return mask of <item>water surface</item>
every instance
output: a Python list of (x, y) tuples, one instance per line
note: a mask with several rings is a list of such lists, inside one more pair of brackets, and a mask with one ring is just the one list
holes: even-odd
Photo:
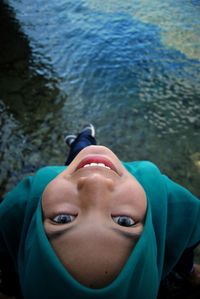
[(108, 0), (104, 3), (94, 0), (77, 1), (67, 0), (53, 1), (39, 0), (11, 0), (1, 4), (0, 29), (0, 86), (1, 140), (0, 148), (2, 193), (10, 188), (23, 177), (44, 165), (62, 164), (67, 150), (63, 141), (63, 134), (67, 132), (75, 132), (88, 121), (94, 123), (97, 129), (97, 136), (99, 143), (109, 146), (123, 160), (140, 160), (145, 159), (153, 161), (168, 175), (188, 188), (200, 197), (199, 181), (200, 177), (200, 1), (172, 1), (148, 0), (136, 1)]

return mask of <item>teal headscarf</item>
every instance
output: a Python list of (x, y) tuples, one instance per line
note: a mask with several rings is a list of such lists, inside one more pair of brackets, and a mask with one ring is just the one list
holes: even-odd
[(104, 288), (98, 289), (90, 289), (77, 282), (67, 271), (56, 256), (45, 234), (42, 221), (41, 196), (46, 185), (62, 171), (65, 167), (47, 167), (42, 169), (33, 177), (26, 178), (14, 190), (7, 194), (3, 202), (0, 206), (0, 250), (9, 251), (15, 261), (16, 269), (19, 275), (22, 291), (25, 299), (58, 299), (90, 299), (98, 298), (106, 299), (111, 297), (117, 299), (156, 299), (160, 282), (172, 269), (185, 249), (194, 245), (200, 240), (200, 201), (188, 191), (161, 174), (157, 167), (149, 162), (133, 162), (124, 164), (128, 171), (132, 173), (141, 184), (146, 192), (148, 204), (146, 218), (143, 233), (119, 275), (111, 284)]

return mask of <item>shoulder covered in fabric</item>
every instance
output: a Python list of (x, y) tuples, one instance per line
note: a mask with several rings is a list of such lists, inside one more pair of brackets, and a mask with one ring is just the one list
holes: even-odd
[(23, 220), (26, 207), (30, 192), (32, 180), (32, 177), (27, 177), (21, 181), (13, 190), (9, 192), (5, 195), (1, 204), (0, 205), (0, 251), (12, 251), (13, 253), (17, 251), (18, 244), (20, 231), (22, 227)]
[(40, 169), (33, 175), (32, 176), (28, 176), (23, 179), (10, 191), (4, 195), (0, 205), (0, 212), (1, 214), (3, 210), (9, 211), (8, 210), (18, 206), (25, 206), (27, 202), (30, 197), (30, 193), (34, 187), (39, 190), (40, 188), (45, 186), (48, 182), (55, 178), (60, 172), (64, 170), (63, 166), (59, 167), (55, 166), (48, 166)]
[(133, 161), (131, 162), (122, 162), (122, 163), (128, 171), (132, 173), (136, 173), (141, 174), (139, 173), (144, 173), (145, 170), (145, 174), (150, 173), (159, 173), (160, 175), (160, 171), (156, 164), (150, 161)]
[[(28, 195), (29, 195), (33, 178), (32, 176), (28, 176), (21, 181), (10, 191), (4, 196), (2, 201), (0, 205), (0, 217), (3, 217), (3, 214), (7, 214), (9, 211), (17, 208), (16, 213), (17, 215), (18, 208), (22, 207), (24, 208), (28, 199)], [(1, 224), (2, 226), (2, 222), (1, 220)]]
[(186, 248), (192, 246), (200, 240), (200, 199), (199, 199), (187, 189), (169, 179), (168, 177), (164, 176), (164, 180), (165, 180), (168, 193), (168, 220), (169, 226), (172, 219), (175, 219), (175, 224), (179, 231), (180, 232), (176, 231), (180, 237), (187, 236)]
[(181, 256), (185, 249), (189, 248), (197, 244), (200, 240), (200, 200), (195, 196), (188, 190), (170, 179), (166, 176), (162, 175), (165, 182), (168, 196), (167, 218), (166, 229), (166, 239), (165, 262), (165, 270), (163, 273), (164, 276), (171, 271)]

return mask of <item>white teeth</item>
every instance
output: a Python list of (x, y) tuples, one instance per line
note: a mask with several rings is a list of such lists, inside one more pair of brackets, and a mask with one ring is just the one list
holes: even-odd
[(104, 167), (108, 169), (112, 169), (111, 168), (102, 163), (89, 163), (91, 164), (87, 164), (82, 167), (86, 168), (85, 167), (93, 166), (97, 166)]
[(105, 164), (101, 163), (98, 163), (98, 166), (103, 166), (104, 168)]

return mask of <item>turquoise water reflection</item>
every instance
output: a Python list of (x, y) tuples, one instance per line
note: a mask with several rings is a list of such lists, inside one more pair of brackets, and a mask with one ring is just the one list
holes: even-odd
[[(198, 1), (174, 2), (169, 0), (164, 3), (158, 0), (150, 1), (124, 1), (110, 0), (103, 4), (99, 1), (90, 0), (84, 1), (47, 1), (43, 0), (25, 1), (9, 0), (10, 6), (16, 14), (15, 19), (20, 25), (18, 31), (23, 32), (25, 38), (28, 42), (29, 53), (23, 57), (10, 62), (9, 73), (5, 68), (1, 71), (0, 84), (4, 81), (4, 90), (1, 89), (2, 109), (4, 118), (3, 131), (12, 133), (3, 139), (1, 151), (4, 168), (2, 179), (6, 188), (33, 169), (46, 164), (62, 163), (65, 149), (62, 139), (64, 131), (75, 131), (89, 120), (96, 125), (99, 142), (111, 147), (123, 160), (148, 159), (157, 163), (161, 169), (199, 195), (200, 161), (200, 45), (200, 12)], [(15, 136), (20, 132), (20, 136), (15, 138), (14, 145), (10, 146), (13, 134)], [(18, 106), (16, 98), (24, 104), (23, 109)], [(16, 81), (17, 89), (11, 88)], [(10, 47), (15, 47), (10, 40)], [(11, 76), (12, 84), (8, 83)]]

